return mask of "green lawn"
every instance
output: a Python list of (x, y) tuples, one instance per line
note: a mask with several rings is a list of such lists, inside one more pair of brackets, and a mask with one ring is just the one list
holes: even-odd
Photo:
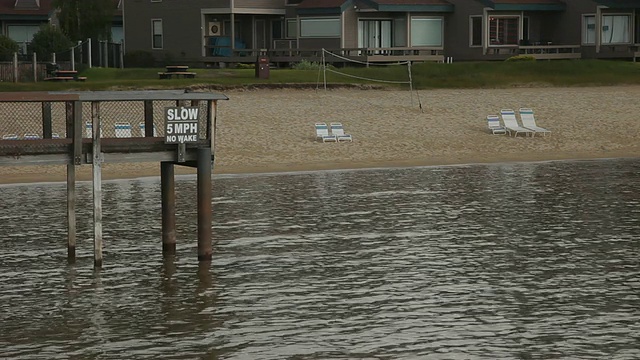
[[(640, 64), (624, 61), (584, 60), (559, 60), (553, 61), (518, 62), (462, 62), (450, 64), (429, 63), (413, 64), (412, 69), (413, 85), (416, 89), (439, 88), (504, 88), (516, 86), (594, 86), (621, 84), (640, 84)], [(191, 86), (244, 86), (256, 84), (308, 84), (315, 87), (318, 83), (322, 84), (325, 72), (317, 70), (271, 69), (269, 80), (256, 79), (254, 69), (190, 69), (198, 74), (195, 79), (158, 79), (157, 73), (164, 68), (146, 68), (116, 69), (94, 68), (82, 71), (80, 75), (88, 78), (86, 82), (39, 83), (0, 83), (0, 91), (107, 90), (130, 89), (156, 89), (183, 88)], [(369, 68), (337, 68), (331, 69), (345, 74), (337, 74), (331, 71), (326, 71), (326, 79), (329, 84), (376, 84), (382, 86), (396, 86), (407, 87), (407, 84), (394, 84), (391, 82), (408, 82), (408, 68), (404, 66), (373, 66)], [(365, 80), (374, 79), (388, 81), (388, 83)]]

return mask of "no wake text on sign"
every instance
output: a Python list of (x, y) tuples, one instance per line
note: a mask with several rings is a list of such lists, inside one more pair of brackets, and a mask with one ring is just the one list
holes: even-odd
[(198, 141), (198, 131), (199, 107), (167, 107), (165, 110), (165, 143), (169, 144), (194, 143)]

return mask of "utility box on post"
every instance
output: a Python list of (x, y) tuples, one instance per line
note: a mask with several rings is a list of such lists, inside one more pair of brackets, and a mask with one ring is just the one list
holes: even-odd
[(269, 61), (268, 57), (264, 56), (260, 55), (262, 56), (258, 56), (255, 66), (255, 77), (257, 78), (264, 79), (268, 79), (269, 77), (270, 68)]

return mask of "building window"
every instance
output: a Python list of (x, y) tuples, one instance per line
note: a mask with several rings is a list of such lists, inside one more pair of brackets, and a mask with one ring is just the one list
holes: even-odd
[(337, 18), (308, 18), (300, 20), (300, 37), (315, 37), (326, 38), (341, 37), (341, 27), (340, 18), (336, 17)]
[(595, 34), (596, 36), (595, 27), (596, 29), (595, 21), (595, 15), (588, 15), (583, 17), (583, 26), (582, 43), (588, 45), (595, 45)]
[(40, 25), (7, 25), (7, 33), (8, 37), (17, 42), (20, 47), (20, 53), (24, 55), (27, 51), (27, 46), (31, 41), (33, 39), (33, 35), (40, 31)]
[(152, 22), (152, 49), (162, 49), (163, 47), (163, 37), (162, 20), (158, 19), (153, 19)]
[(291, 39), (297, 38), (297, 23), (296, 19), (287, 19), (286, 22), (286, 38)]
[(443, 18), (430, 18), (412, 17), (410, 26), (411, 36), (411, 46), (433, 46), (438, 47), (443, 45)]
[(631, 15), (602, 15), (602, 44), (611, 44), (630, 43), (630, 35)]
[(489, 37), (491, 45), (518, 45), (519, 41), (519, 17), (499, 17), (493, 16), (489, 18)]
[(482, 46), (482, 16), (470, 16), (470, 46), (475, 47)]

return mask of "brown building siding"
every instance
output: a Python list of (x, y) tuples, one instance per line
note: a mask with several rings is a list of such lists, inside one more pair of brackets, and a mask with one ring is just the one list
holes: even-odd
[(454, 58), (454, 60), (459, 59), (480, 59), (483, 55), (483, 51), (482, 47), (470, 47), (470, 16), (483, 16), (483, 6), (479, 1), (473, 0), (447, 0), (454, 5), (454, 13), (445, 17), (444, 42), (444, 50), (445, 56)]
[(343, 37), (344, 35), (343, 43), (345, 48), (358, 48), (358, 15), (353, 7), (349, 7), (343, 14)]
[(285, 0), (235, 0), (234, 5), (235, 8), (242, 8), (263, 9), (283, 9), (285, 6)]

